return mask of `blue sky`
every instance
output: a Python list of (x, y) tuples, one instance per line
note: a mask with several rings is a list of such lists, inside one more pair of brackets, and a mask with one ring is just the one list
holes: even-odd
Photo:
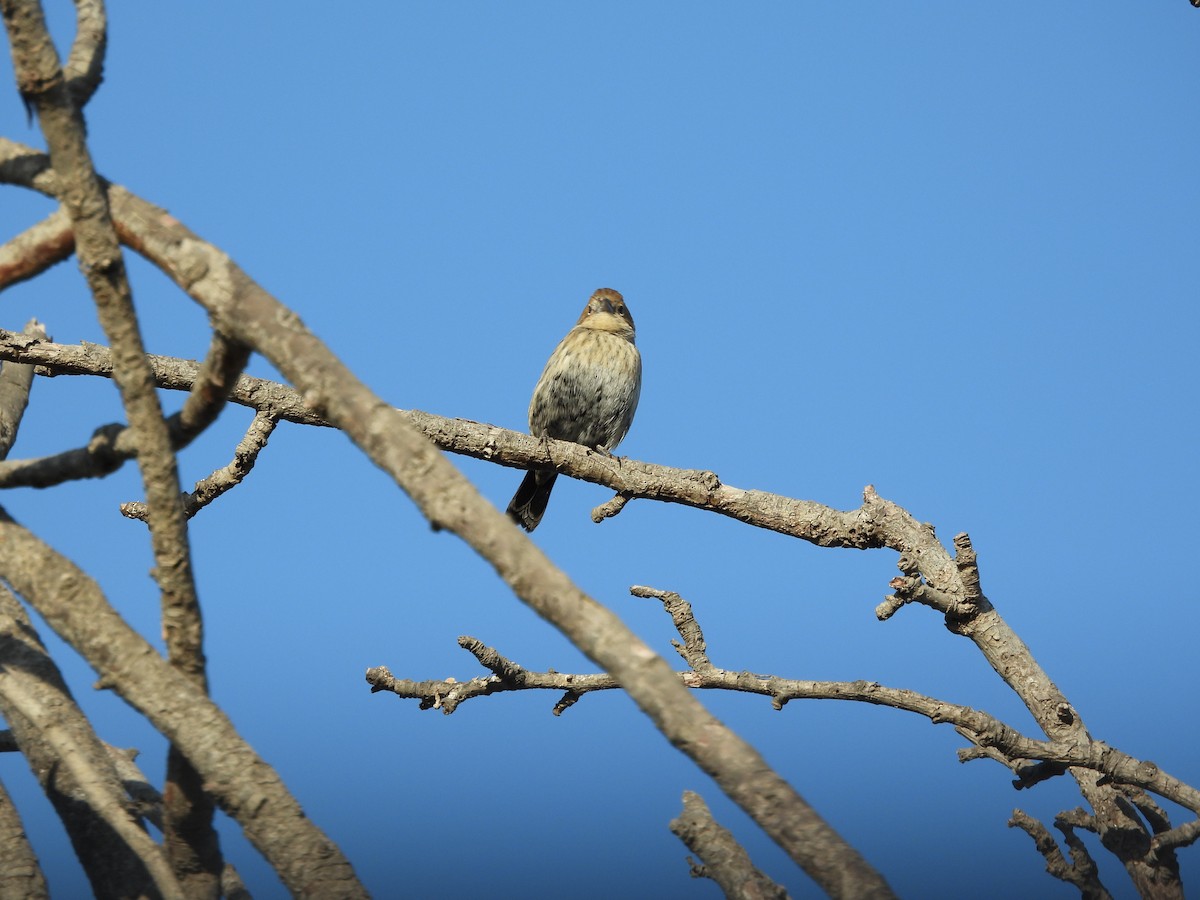
[[(620, 452), (645, 461), (713, 470), (727, 483), (853, 508), (867, 483), (949, 536), (968, 530), (978, 552), (985, 591), (1101, 739), (1200, 784), (1194, 671), (1200, 592), (1191, 576), (1197, 316), (1199, 12), (1182, 0), (1076, 4), (400, 4), (354, 4), (333, 14), (290, 4), (114, 5), (106, 81), (87, 111), (97, 167), (214, 242), (305, 320), (370, 385), (393, 404), (520, 429), (542, 363), (597, 286), (621, 289), (635, 315), (646, 374), (639, 414)], [(366, 690), (362, 671), (384, 663), (400, 676), (470, 678), (480, 670), (454, 640), (469, 633), (532, 669), (593, 670), (452, 535), (431, 533), (410, 502), (338, 433), (282, 425), (246, 483), (195, 519), (193, 533), (214, 695), (381, 896), (718, 896), (715, 886), (688, 880), (684, 849), (666, 829), (684, 789), (698, 790), (768, 872), (801, 898), (816, 888), (617, 694), (590, 697), (555, 719), (552, 695), (506, 695), (469, 702), (450, 718)], [(670, 657), (671, 622), (629, 585), (676, 589), (693, 603), (716, 665), (795, 678), (873, 680), (981, 708), (1033, 733), (1031, 720), (978, 654), (927, 610), (910, 607), (882, 625), (872, 614), (896, 571), (894, 553), (823, 550), (684, 508), (639, 501), (598, 527), (587, 516), (607, 493), (562, 479), (536, 540), (574, 579)], [(776, 713), (763, 698), (705, 695), (704, 701), (751, 742), (908, 897), (1071, 896), (1007, 819), (1016, 805), (1046, 820), (1082, 801), (1065, 779), (1017, 794), (995, 763), (958, 764), (954, 732), (891, 710), (796, 702)], [(5, 495), (8, 510), (98, 577), (113, 602), (153, 641), (159, 632), (146, 536), (116, 505), (141, 494), (131, 467), (101, 482)], [(111, 384), (67, 377), (38, 381), (14, 457), (66, 450), (122, 414)], [(74, 263), (4, 294), (4, 328), (38, 315), (60, 342), (104, 341)], [(199, 358), (208, 342), (203, 313), (150, 267), (132, 260), (135, 296), (152, 352)], [(18, 798), (57, 897), (85, 890), (67, 843), (21, 759), (0, 759), (0, 776)], [(69, 652), (66, 674), (109, 742), (142, 748), (145, 769), (161, 774), (163, 744)], [(250, 417), (236, 409), (181, 457), (188, 483), (226, 462)], [(51, 211), (48, 200), (8, 188), (0, 205), (0, 238), (7, 239)], [(224, 846), (261, 898), (284, 892), (232, 827)], [(515, 470), (454, 460), (501, 507), (521, 478)], [(12, 89), (0, 90), (0, 131), (39, 145)], [(69, 3), (49, 10), (62, 48), (72, 35)], [(1133, 894), (1107, 856), (1097, 854), (1110, 891)], [(1195, 847), (1181, 853), (1185, 876), (1200, 877)]]

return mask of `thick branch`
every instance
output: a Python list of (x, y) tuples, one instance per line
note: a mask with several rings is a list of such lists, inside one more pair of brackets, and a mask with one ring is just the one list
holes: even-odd
[[(159, 848), (140, 830), (130, 816), (121, 787), (102, 745), (71, 696), (55, 664), (46, 653), (25, 612), (6, 587), (0, 586), (0, 660), (0, 704), (27, 758), (62, 819), (98, 895), (141, 895), (153, 882), (164, 895), (178, 895), (180, 890)], [(6, 456), (15, 437), (27, 403), (33, 374), (31, 366), (9, 362), (0, 369), (0, 458)], [(13, 885), (44, 895), (46, 886), (31, 854), (33, 869), (12, 859)], [(45, 331), (35, 320), (26, 325), (25, 334), (34, 339), (46, 339)], [(6, 857), (21, 850), (7, 828), (5, 844)], [(2, 896), (13, 895), (0, 888)]]
[[(812, 502), (722, 485), (715, 474), (644, 463), (630, 459), (613, 460), (570, 442), (540, 440), (523, 433), (462, 419), (448, 418), (417, 411), (401, 413), (443, 450), (516, 468), (550, 467), (574, 477), (638, 496), (707, 509), (754, 525), (829, 546), (866, 548), (882, 546), (865, 535), (868, 511), (864, 509), (843, 512)], [(0, 330), (0, 358), (45, 367), (45, 374), (85, 374), (112, 377), (112, 356), (103, 346), (32, 343), (18, 333)], [(45, 487), (73, 478), (96, 477), (112, 472), (109, 454), (71, 452), (71, 463), (54, 456), (40, 461), (15, 461), (0, 468), (0, 487), (30, 486)], [(335, 424), (319, 413), (301, 392), (270, 381), (242, 375), (234, 384), (229, 397), (231, 402), (277, 415), (281, 419), (302, 424), (328, 426)], [(199, 367), (194, 361), (152, 355), (147, 357), (158, 388), (192, 390)], [(126, 459), (134, 450), (125, 441), (116, 441), (112, 451)]]
[[(135, 762), (138, 754), (136, 750), (126, 750), (105, 744), (108, 754), (125, 789), (134, 803), (138, 815), (162, 831), (163, 827), (163, 798)], [(221, 896), (229, 900), (252, 900), (239, 873), (231, 863), (226, 862), (221, 877)], [(4, 896), (0, 891), (0, 899)]]
[[(148, 522), (155, 561), (154, 576), (161, 590), (163, 629), (170, 661), (203, 688), (206, 684), (202, 621), (192, 568), (176, 461), (145, 352), (119, 242), (109, 211), (107, 192), (97, 176), (87, 144), (81, 109), (69, 88), (36, 0), (0, 0), (10, 37), (14, 66), (23, 98), (34, 105), (59, 183), (58, 199), (72, 220), (78, 261), (92, 293), (102, 327), (113, 350), (114, 376), (135, 441), (148, 510)], [(212, 806), (195, 772), (174, 748), (168, 762), (166, 845), (177, 872), (189, 883), (189, 893), (198, 896), (218, 894), (221, 863), (218, 839), (212, 824)], [(76, 80), (76, 96), (85, 99), (99, 82), (104, 46), (103, 18), (96, 18), (94, 4), (80, 5), (77, 66), (84, 70)]]
[(0, 898), (15, 900), (46, 900), (49, 896), (44, 874), (26, 835), (20, 816), (6, 788), (0, 782)]
[(0, 511), (0, 575), (36, 608), (47, 624), (76, 649), (98, 673), (102, 684), (116, 691), (187, 756), (222, 809), (236, 820), (293, 894), (337, 898), (366, 896), (349, 864), (335, 845), (310, 821), (274, 771), (242, 740), (228, 719), (197, 684), (169, 664), (113, 610), (93, 579)]
[(67, 87), (76, 108), (83, 109), (102, 81), (107, 44), (107, 20), (103, 0), (74, 0), (76, 8), (76, 34), (65, 70)]
[(0, 708), (30, 765), (63, 822), (97, 896), (138, 897), (157, 891), (167, 898), (184, 896), (159, 846), (139, 826), (106, 749), (71, 696), (57, 668), (38, 639), (25, 612), (7, 588), (0, 586), (0, 656), (5, 664), (0, 669)]
[(0, 246), (0, 291), (13, 285), (33, 278), (55, 265), (69, 258), (74, 251), (74, 231), (66, 211), (60, 207), (48, 217)]

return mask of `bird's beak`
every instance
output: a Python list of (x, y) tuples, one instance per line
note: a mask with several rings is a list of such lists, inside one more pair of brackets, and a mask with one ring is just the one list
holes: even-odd
[(609, 298), (603, 297), (597, 300), (596, 312), (605, 312), (611, 314), (615, 314), (615, 309), (612, 302)]

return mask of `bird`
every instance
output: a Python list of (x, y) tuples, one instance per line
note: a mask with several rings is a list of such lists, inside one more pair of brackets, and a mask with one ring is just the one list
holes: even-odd
[[(640, 398), (642, 368), (641, 357), (635, 343), (635, 326), (628, 307), (619, 291), (603, 287), (592, 294), (577, 322), (553, 351), (535, 387), (529, 407), (529, 428), (535, 437), (572, 441), (609, 455), (628, 433)], [(529, 469), (508, 506), (507, 514), (529, 533), (541, 522), (558, 473), (552, 470)]]

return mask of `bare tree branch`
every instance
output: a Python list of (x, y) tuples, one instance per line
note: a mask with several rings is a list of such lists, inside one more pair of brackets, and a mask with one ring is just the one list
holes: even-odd
[(787, 900), (789, 895), (783, 888), (754, 866), (747, 853), (730, 832), (715, 821), (707, 805), (699, 795), (686, 790), (683, 795), (684, 808), (680, 815), (670, 823), (670, 830), (704, 861), (703, 867), (693, 867), (692, 876), (712, 878), (730, 900)]
[[(196, 484), (194, 491), (183, 495), (184, 512), (189, 519), (213, 501), (242, 482), (255, 465), (259, 453), (265, 446), (278, 421), (271, 414), (260, 412), (255, 415), (245, 435), (235, 449), (232, 461)], [(121, 504), (120, 511), (126, 517), (145, 520), (146, 505), (137, 501)]]
[(102, 81), (107, 43), (107, 20), (103, 0), (74, 0), (76, 8), (76, 34), (65, 70), (67, 88), (75, 106), (82, 111)]
[[(1131, 785), (1153, 792), (1200, 814), (1200, 791), (1160, 770), (1154, 763), (1138, 759), (1092, 739), (1080, 744), (1033, 740), (986, 713), (968, 706), (953, 704), (906, 689), (890, 688), (873, 681), (840, 682), (797, 680), (717, 668), (702, 654), (705, 641), (689, 604), (676, 593), (635, 586), (632, 594), (661, 599), (686, 643), (672, 642), (682, 656), (697, 660), (699, 666), (676, 674), (681, 683), (692, 689), (737, 691), (769, 697), (777, 710), (793, 700), (841, 700), (889, 707), (925, 716), (934, 724), (951, 724), (980, 751), (959, 751), (962, 762), (981, 757), (991, 758), (1021, 775), (1034, 760), (1053, 765), (1058, 775), (1075, 766), (1103, 774), (1128, 794)], [(458, 644), (473, 654), (492, 674), (483, 678), (416, 681), (396, 678), (385, 666), (368, 669), (365, 676), (373, 692), (388, 691), (403, 699), (418, 699), (420, 709), (439, 709), (448, 716), (467, 700), (506, 692), (530, 690), (562, 691), (565, 695), (552, 710), (556, 716), (587, 693), (622, 688), (612, 675), (530, 671), (473, 637), (459, 637)], [(1039, 780), (1025, 777), (1013, 782), (1019, 790)], [(1138, 808), (1151, 809), (1152, 802), (1145, 798)]]
[[(0, 900), (16, 900), (22, 898), (41, 900), (49, 895), (43, 872), (28, 840), (18, 813), (6, 789), (0, 783)], [(6, 362), (0, 370), (0, 459), (6, 457), (15, 441), (28, 401), (33, 375), (33, 366)], [(14, 613), (24, 614), (17, 601), (0, 585), (0, 643), (4, 638), (4, 626), (18, 624), (11, 618)], [(34, 339), (47, 340), (46, 330), (35, 320), (30, 320), (23, 333)], [(4, 749), (21, 750), (11, 730), (4, 731)], [(41, 650), (40, 642), (35, 642), (31, 630), (21, 649), (28, 650), (31, 644)], [(126, 857), (125, 848), (117, 848), (117, 858), (123, 861)], [(5, 656), (5, 666), (13, 662)], [(32, 741), (32, 728), (26, 735)], [(55, 682), (49, 681), (48, 686), (52, 689)], [(50, 664), (56, 675), (58, 669)], [(73, 817), (76, 824), (80, 817)]]
[(707, 653), (707, 646), (701, 629), (694, 615), (691, 604), (677, 593), (655, 589), (650, 587), (634, 585), (630, 589), (630, 593), (634, 596), (647, 599), (657, 599), (662, 602), (664, 610), (670, 616), (677, 631), (683, 639), (683, 644), (672, 640), (672, 645), (694, 672), (701, 673), (714, 669)]
[[(415, 681), (395, 678), (386, 666), (368, 668), (365, 677), (373, 692), (388, 691), (403, 699), (418, 699), (420, 709), (439, 709), (446, 715), (452, 714), (462, 702), (477, 697), (519, 690), (542, 690), (565, 691), (573, 697), (569, 706), (582, 695), (595, 691), (620, 689), (621, 685), (613, 676), (605, 674), (568, 674), (553, 672), (535, 672), (525, 669), (474, 638), (462, 635), (458, 640), (459, 645), (473, 654), (487, 668), (493, 672), (491, 676), (461, 682), (453, 678), (439, 681)], [(555, 706), (554, 715), (560, 714), (565, 707)]]
[(67, 259), (74, 251), (74, 231), (66, 211), (60, 207), (48, 217), (0, 246), (0, 292), (13, 285), (33, 278), (55, 265)]
[(1043, 824), (1020, 810), (1014, 810), (1008, 826), (1020, 828), (1033, 838), (1037, 850), (1046, 859), (1046, 871), (1054, 877), (1077, 887), (1085, 900), (1111, 900), (1111, 895), (1100, 881), (1095, 864), (1071, 828), (1060, 824), (1072, 852), (1072, 862), (1066, 860), (1053, 837)]
[[(136, 764), (137, 751), (123, 749), (104, 744), (117, 773), (135, 806), (138, 814), (161, 831), (163, 830), (163, 798)], [(235, 867), (226, 861), (221, 876), (221, 896), (227, 900), (250, 900), (250, 894)]]
[[(6, 362), (0, 369), (0, 460), (6, 458), (16, 438), (27, 404), (33, 377), (33, 366), (17, 363)], [(26, 326), (23, 333), (28, 337), (35, 340), (45, 340), (47, 336), (45, 330), (34, 318)]]
[(46, 900), (49, 896), (44, 874), (26, 835), (20, 816), (4, 785), (0, 782), (0, 900)]
[[(295, 391), (273, 382), (242, 376), (236, 380), (230, 397), (229, 372), (213, 374), (222, 386), (203, 380), (203, 366), (194, 361), (149, 355), (157, 386), (193, 392), (203, 389), (204, 407), (190, 397), (183, 410), (168, 419), (173, 448), (182, 449), (198, 431), (200, 409), (206, 408), (204, 426), (215, 417), (214, 405), (229, 399), (262, 412), (264, 417), (328, 425), (303, 409), (303, 402)], [(45, 458), (0, 462), (0, 487), (47, 487), (76, 479), (104, 477), (137, 455), (133, 434), (127, 427), (114, 423), (99, 428), (86, 445)], [(88, 374), (112, 377), (111, 351), (96, 344), (60, 345), (24, 334), (0, 330), (0, 359), (25, 365), (41, 361), (40, 374)], [(214, 338), (214, 346), (225, 341), (221, 338)], [(225, 391), (219, 402), (215, 395)]]
[[(213, 422), (225, 406), (231, 386), (236, 381), (249, 360), (250, 348), (214, 329), (209, 350), (193, 381), (189, 396), (182, 409), (169, 423), (173, 447), (178, 449), (189, 443)], [(245, 439), (238, 445), (233, 462), (198, 485), (193, 493), (182, 493), (181, 500), (185, 518), (190, 519), (197, 511), (240, 482), (252, 467), (275, 425), (277, 420), (258, 412)], [(150, 513), (148, 504), (140, 502), (122, 504), (121, 512), (128, 517), (147, 521)]]
[(184, 444), (189, 443), (213, 422), (225, 406), (229, 391), (247, 365), (250, 355), (250, 348), (218, 330), (214, 330), (208, 352), (193, 383), (190, 394), (179, 415), (179, 424)]
[(127, 461), (137, 456), (133, 435), (126, 427), (118, 423), (112, 423), (97, 428), (86, 445), (51, 456), (25, 460), (20, 459), (0, 461), (0, 481), (7, 480), (6, 487), (48, 487), (74, 480), (103, 477), (116, 471)]
[(76, 705), (59, 672), (38, 639), (25, 612), (6, 587), (0, 586), (0, 682), (0, 707), (30, 765), (65, 826), (80, 860), (98, 896), (139, 897), (156, 891), (166, 897), (182, 898), (183, 893), (160, 847), (142, 830), (133, 814), (106, 749)]
[(1151, 827), (1151, 831), (1156, 835), (1167, 832), (1172, 828), (1169, 816), (1140, 786), (1118, 782), (1118, 787), (1121, 791), (1130, 801)]
[(187, 756), (222, 809), (236, 820), (292, 893), (331, 898), (357, 898), (367, 896), (342, 853), (307, 817), (276, 774), (237, 733), (225, 715), (194, 682), (165, 661), (115, 613), (92, 578), (26, 530), (0, 509), (0, 575), (40, 613), (44, 620), (97, 670), (102, 685), (116, 691)]
[[(120, 245), (109, 210), (107, 193), (96, 174), (87, 144), (81, 109), (67, 84), (38, 3), (33, 0), (0, 0), (9, 34), (14, 66), (23, 97), (34, 105), (60, 186), (58, 198), (71, 218), (80, 266), (91, 290), (101, 324), (113, 350), (114, 375), (134, 438), (149, 512), (147, 519), (156, 566), (153, 573), (161, 591), (162, 619), (169, 660), (204, 689), (206, 685), (202, 619), (192, 569), (176, 461), (145, 353)], [(222, 864), (218, 838), (212, 823), (213, 805), (194, 769), (176, 748), (169, 749), (165, 840), (169, 858), (191, 896), (217, 897)], [(104, 46), (103, 8), (86, 2), (80, 6), (76, 64), (82, 69), (74, 94), (85, 100), (99, 82)]]
[(1157, 834), (1152, 841), (1152, 849), (1156, 852), (1166, 849), (1173, 849), (1188, 846), (1200, 839), (1200, 819), (1195, 819), (1170, 830)]

